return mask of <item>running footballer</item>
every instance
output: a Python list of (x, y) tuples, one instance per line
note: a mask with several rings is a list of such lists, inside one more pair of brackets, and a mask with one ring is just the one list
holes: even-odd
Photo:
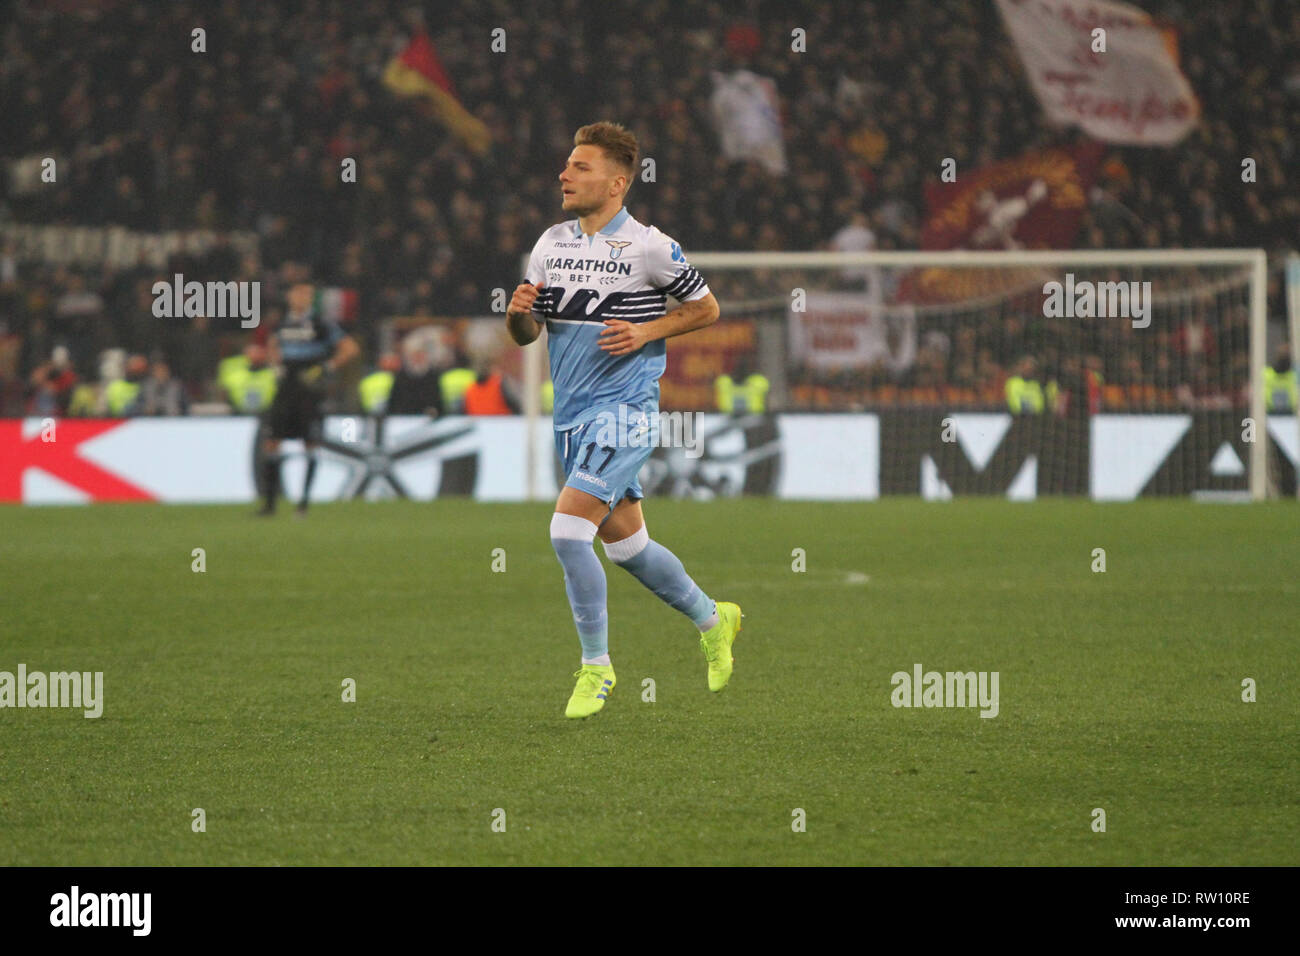
[[(636, 477), (657, 440), (659, 421), (659, 380), (666, 367), (665, 339), (711, 325), (719, 317), (719, 306), (699, 273), (689, 265), (679, 245), (665, 234), (632, 218), (623, 203), (637, 167), (638, 143), (633, 134), (618, 124), (599, 122), (577, 130), (573, 149), (559, 178), (563, 210), (578, 217), (548, 229), (533, 247), (525, 282), (515, 289), (507, 314), (508, 331), (519, 345), (529, 345), (546, 327), (554, 401), (555, 442), (567, 476), (550, 523), (551, 542), (564, 572), (565, 587), (582, 648), (582, 662), (565, 716), (584, 719), (601, 710), (617, 683), (608, 648), (605, 572), (594, 550), (594, 538), (600, 537), (607, 557), (636, 577), (664, 602), (688, 617), (700, 632), (710, 691), (723, 690), (733, 669), (732, 647), (742, 622), (737, 604), (714, 601), (699, 588), (670, 549), (649, 538), (642, 511), (642, 489)], [(682, 305), (665, 315), (669, 294)]]

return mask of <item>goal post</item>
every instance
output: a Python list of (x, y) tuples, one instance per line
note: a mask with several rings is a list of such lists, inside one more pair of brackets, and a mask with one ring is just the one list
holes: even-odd
[[(725, 322), (747, 323), (752, 330), (750, 352), (733, 363), (770, 380), (769, 410), (777, 412), (876, 412), (903, 417), (894, 432), (913, 444), (906, 429), (929, 430), (928, 413), (949, 407), (955, 414), (1015, 416), (1019, 433), (1044, 435), (1038, 486), (1044, 493), (1082, 494), (1099, 484), (1072, 445), (1087, 446), (1095, 417), (1106, 419), (1108, 442), (1127, 416), (1146, 418), (1152, 441), (1171, 444), (1150, 475), (1127, 478), (1154, 493), (1261, 500), (1269, 495), (1268, 426), (1263, 370), (1267, 361), (1267, 257), (1260, 249), (1072, 250), (813, 252), (688, 252), (718, 298)], [(670, 341), (661, 405), (706, 412), (703, 367), (726, 351), (699, 354), (695, 388), (674, 380), (673, 351), (697, 348), (683, 339)], [(540, 426), (539, 389), (547, 377), (543, 336), (524, 362), (530, 430)], [(892, 475), (894, 447), (881, 447), (882, 493), (926, 493), (911, 471)], [(974, 493), (1002, 493), (996, 479), (980, 485), (987, 459), (965, 467)], [(530, 475), (540, 443), (529, 438)], [(1191, 469), (1213, 461), (1203, 482)], [(733, 367), (718, 367), (707, 374), (733, 373)]]
[[(1290, 255), (1286, 264), (1286, 294), (1288, 321), (1288, 338), (1293, 371), (1297, 368), (1297, 362), (1300, 358), (1300, 255)], [(1296, 444), (1300, 449), (1300, 402), (1296, 402), (1295, 414)], [(1300, 499), (1300, 481), (1297, 481), (1296, 497)]]
[[(541, 384), (549, 379), (547, 356), (547, 333), (544, 327), (536, 340), (524, 349), (522, 368), (522, 409), (526, 424), (525, 430), (526, 444), (524, 456), (525, 478), (525, 496), (528, 501), (538, 500), (539, 496), (537, 485), (538, 448), (539, 436), (542, 431), (541, 414)], [(527, 276), (530, 254), (525, 253), (521, 260), (519, 276)]]

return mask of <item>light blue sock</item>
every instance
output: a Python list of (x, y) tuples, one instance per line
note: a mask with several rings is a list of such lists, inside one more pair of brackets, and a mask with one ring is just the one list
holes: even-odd
[(687, 616), (699, 628), (709, 621), (716, 609), (715, 602), (706, 595), (687, 574), (681, 561), (670, 550), (650, 539), (644, 525), (637, 533), (624, 540), (605, 545), (606, 555), (637, 578), (640, 582), (670, 606)]
[(582, 517), (555, 513), (551, 525), (551, 542), (564, 571), (566, 590), (583, 650), (583, 658), (589, 660), (608, 653), (607, 616), (607, 590), (605, 572), (593, 548), (596, 526)]

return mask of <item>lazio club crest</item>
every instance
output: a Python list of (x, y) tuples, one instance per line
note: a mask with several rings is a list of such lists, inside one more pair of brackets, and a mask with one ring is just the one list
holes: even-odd
[(610, 252), (611, 259), (615, 260), (619, 258), (623, 249), (632, 243), (629, 241), (617, 241), (606, 239), (607, 245), (611, 247)]

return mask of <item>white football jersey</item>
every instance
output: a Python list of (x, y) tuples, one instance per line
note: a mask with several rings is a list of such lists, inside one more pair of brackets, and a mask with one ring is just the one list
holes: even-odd
[(554, 426), (564, 430), (593, 419), (602, 408), (620, 404), (658, 407), (658, 381), (666, 367), (666, 347), (663, 338), (650, 343), (631, 355), (614, 357), (599, 348), (599, 335), (609, 318), (639, 323), (664, 316), (669, 295), (681, 302), (694, 301), (710, 293), (704, 279), (690, 266), (679, 244), (653, 226), (642, 225), (623, 208), (594, 236), (583, 236), (578, 220), (561, 223), (545, 231), (532, 250), (526, 280), (532, 284), (545, 283), (532, 309), (546, 320), (551, 374), (555, 389)]

